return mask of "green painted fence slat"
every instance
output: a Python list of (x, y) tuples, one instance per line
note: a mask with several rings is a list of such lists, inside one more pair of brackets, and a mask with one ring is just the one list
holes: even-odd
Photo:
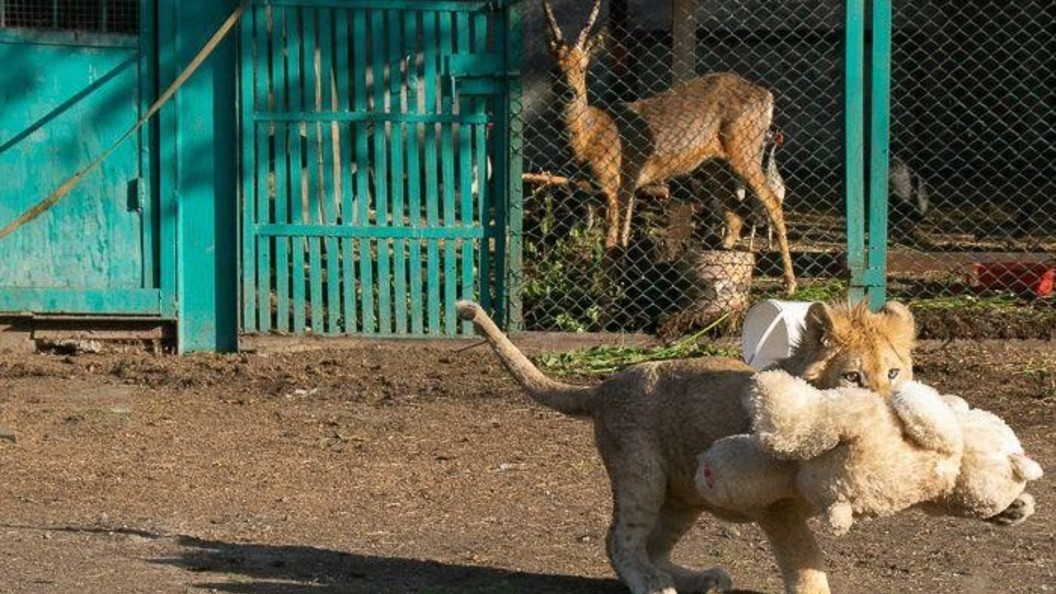
[[(257, 329), (263, 332), (271, 330), (270, 273), (272, 266), (270, 243), (267, 239), (256, 242), (257, 260), (256, 264), (258, 281), (257, 304), (259, 315)], [(269, 182), (269, 166), (267, 158), (270, 128), (264, 126), (255, 126), (257, 161), (255, 165), (256, 171), (257, 212), (255, 218), (266, 217), (270, 210), (270, 202), (272, 191)], [(251, 106), (265, 106), (268, 102), (268, 88), (273, 76), (269, 71), (264, 51), (260, 53), (261, 59), (257, 64), (253, 81), (255, 89)], [(255, 24), (256, 38), (266, 40), (261, 50), (266, 50), (267, 15), (265, 11), (257, 9), (252, 12), (258, 17)]]
[[(407, 16), (395, 11), (387, 12), (388, 20), (389, 51), (387, 57), (390, 73), (388, 113), (402, 113), (401, 92), (405, 87), (404, 74), (404, 55), (412, 55), (402, 42), (402, 19)], [(406, 129), (404, 123), (392, 123), (390, 141), (390, 175), (393, 182), (391, 188), (391, 225), (398, 227), (404, 226), (406, 217), (403, 194), (405, 177), (403, 139)], [(393, 242), (393, 303), (395, 312), (395, 334), (400, 335), (407, 334), (407, 242), (401, 239)]]
[[(337, 11), (335, 15), (335, 77), (337, 96), (335, 109), (351, 109), (351, 101), (349, 85), (350, 70), (349, 65), (349, 15), (347, 11)], [(350, 333), (357, 330), (356, 285), (354, 250), (354, 240), (350, 238), (340, 238), (342, 278), (341, 286), (342, 296), (342, 310), (344, 321), (344, 331)], [(341, 185), (341, 224), (351, 226), (353, 217), (352, 156), (351, 148), (353, 131), (351, 123), (337, 122), (339, 127), (340, 141), (340, 156), (339, 161), (341, 169), (340, 181)]]
[[(425, 112), (435, 114), (437, 107), (438, 65), (438, 55), (437, 14), (432, 12), (423, 12), (422, 17), (422, 34), (423, 44)], [(431, 227), (439, 225), (438, 162), (436, 125), (428, 124), (425, 127), (424, 166), (425, 178), (426, 224)], [(427, 298), (426, 307), (429, 335), (436, 335), (440, 334), (440, 288), (439, 247), (437, 241), (428, 241), (427, 246)]]
[(372, 240), (395, 240), (400, 239), (418, 241), (450, 241), (481, 239), (484, 235), (484, 230), (478, 225), (469, 226), (431, 227), (405, 227), (349, 226), (335, 226), (320, 224), (261, 224), (256, 227), (255, 232), (260, 235), (282, 237), (360, 237)]
[[(322, 180), (326, 189), (322, 194), (323, 215), (325, 224), (336, 225), (340, 198), (340, 123), (331, 121), (325, 124), (321, 137), (323, 157), (321, 171), (325, 174)], [(319, 35), (321, 75), (321, 109), (337, 109), (334, 64), (334, 37), (335, 13), (331, 10), (324, 10), (320, 12), (319, 25)], [(325, 285), (326, 289), (326, 332), (335, 335), (341, 331), (339, 323), (341, 316), (340, 297), (338, 241), (328, 237), (324, 242), (324, 260), (326, 267)]]
[[(371, 55), (372, 59), (374, 111), (381, 113), (386, 112), (386, 87), (381, 73), (385, 72), (386, 60), (386, 25), (385, 12), (377, 9), (371, 11)], [(390, 242), (382, 238), (376, 245), (378, 316), (379, 333), (392, 334), (391, 296)], [(389, 199), (388, 174), (374, 175), (376, 224), (383, 227), (389, 225), (391, 217)], [(376, 171), (388, 172), (388, 155), (387, 136), (392, 132), (386, 123), (376, 122), (374, 130), (374, 154), (373, 165)]]
[[(490, 212), (488, 206), (490, 202), (491, 185), (488, 174), (489, 166), (487, 155), (487, 125), (474, 125), (474, 160), (477, 170), (477, 215), (482, 226), (486, 229), (491, 228)], [(479, 244), (478, 266), (479, 266), (477, 299), (486, 311), (492, 311), (491, 276), (491, 249), (490, 234), (485, 231), (483, 240)], [(489, 20), (486, 15), (476, 15), (473, 20), (475, 40), (478, 48), (485, 48), (487, 44)], [(476, 112), (480, 113), (488, 108), (485, 99), (477, 98), (476, 103)]]
[[(355, 186), (355, 198), (357, 205), (357, 223), (361, 226), (369, 226), (370, 192), (368, 172), (366, 164), (370, 162), (368, 144), (368, 137), (373, 130), (367, 123), (354, 125), (355, 155), (357, 166)], [(365, 111), (367, 104), (367, 64), (365, 46), (367, 39), (367, 21), (365, 11), (355, 10), (352, 15), (353, 21), (353, 31), (352, 38), (359, 44), (353, 58), (353, 111)], [(370, 334), (375, 333), (373, 262), (370, 256), (372, 251), (369, 239), (362, 237), (359, 241), (360, 284), (361, 294), (361, 333)]]
[[(409, 222), (412, 228), (418, 228), (421, 223), (420, 153), (421, 149), (418, 139), (424, 137), (424, 128), (416, 123), (409, 127), (407, 147), (407, 195)], [(410, 254), (409, 259), (411, 332), (416, 335), (424, 335), (424, 316), (421, 242), (416, 240), (409, 243)], [(415, 114), (418, 110), (418, 86), (420, 79), (418, 60), (415, 58), (408, 61), (407, 108), (408, 115)], [(418, 40), (418, 14), (411, 14), (404, 17), (405, 40)], [(420, 48), (414, 45), (408, 55), (417, 56)]]
[[(262, 52), (267, 48), (261, 48), (258, 22), (265, 9), (256, 7), (244, 15), (241, 27), (242, 59), (241, 67), (243, 73), (252, 73), (253, 84), (241, 84), (241, 116), (246, 119), (254, 110), (255, 92), (259, 88), (255, 80)], [(257, 290), (256, 238), (243, 242), (240, 268), (242, 297), (242, 326), (245, 331), (254, 332), (258, 330), (257, 313)], [(255, 206), (256, 194), (262, 190), (256, 182), (256, 171), (259, 166), (255, 160), (255, 155), (259, 154), (259, 146), (255, 144), (257, 135), (250, 135), (242, 145), (242, 177), (241, 200), (242, 217), (241, 222), (243, 229), (252, 228), (256, 223), (256, 210)]]
[[(287, 31), (287, 47), (288, 55), (287, 72), (289, 105), (291, 109), (300, 110), (303, 103), (305, 59), (303, 49), (303, 9), (293, 8), (288, 16)], [(307, 191), (305, 184), (303, 152), (307, 129), (305, 123), (299, 123), (292, 127), (289, 165), (290, 169), (290, 210), (291, 220), (307, 224)], [(303, 237), (291, 237), (292, 281), (292, 302), (293, 332), (304, 333), (306, 328), (306, 314), (305, 259), (306, 243)]]
[[(455, 225), (456, 209), (456, 192), (457, 182), (455, 174), (454, 145), (454, 124), (442, 124), (441, 129), (441, 168), (443, 212), (443, 225), (450, 226)], [(452, 335), (457, 325), (457, 318), (454, 304), (457, 299), (457, 255), (455, 241), (444, 241), (443, 274), (444, 295), (442, 307), (444, 314), (443, 328), (446, 334)], [(454, 52), (453, 13), (439, 13), (439, 48), (442, 62)], [(453, 88), (450, 79), (440, 79), (441, 107), (443, 113), (453, 113)]]
[(869, 156), (870, 154), (868, 247), (866, 280), (868, 304), (875, 309), (881, 308), (886, 299), (886, 270), (888, 223), (888, 191), (890, 116), (892, 11), (891, 0), (872, 0), (871, 108), (870, 113), (871, 122)]
[[(286, 43), (285, 38), (287, 23), (285, 10), (278, 8), (271, 8), (272, 19), (271, 48), (273, 102), (276, 109), (286, 109), (288, 96), (287, 83)], [(279, 223), (289, 223), (289, 207), (290, 195), (288, 150), (290, 137), (290, 125), (275, 125), (275, 147), (274, 170), (276, 189), (274, 208), (274, 220)], [(290, 330), (290, 308), (289, 239), (278, 236), (275, 240), (275, 261), (276, 329), (282, 333)], [(266, 214), (261, 219), (268, 220), (272, 218)]]
[(312, 111), (284, 112), (257, 112), (251, 115), (256, 122), (327, 122), (332, 121), (366, 123), (408, 123), (442, 124), (465, 123), (482, 124), (487, 123), (489, 119), (486, 114), (460, 114), (438, 113), (421, 114), (405, 113), (392, 113), (369, 111), (348, 110), (340, 111), (334, 111), (317, 112)]
[(864, 247), (864, 209), (865, 189), (863, 180), (864, 174), (864, 86), (865, 0), (848, 0), (846, 4), (845, 45), (845, 129), (846, 133), (845, 148), (845, 181), (847, 232), (847, 263), (851, 273), (849, 296), (852, 301), (860, 301), (864, 295), (865, 252)]
[[(305, 124), (306, 134), (306, 206), (305, 221), (312, 223), (322, 223), (321, 211), (324, 189), (324, 177), (321, 170), (323, 162), (322, 141), (322, 122), (316, 121)], [(302, 19), (304, 47), (303, 52), (303, 90), (306, 108), (317, 111), (322, 110), (320, 49), (317, 42), (318, 10), (305, 10)], [(309, 270), (307, 278), (309, 298), (310, 321), (312, 332), (324, 332), (323, 310), (322, 267), (322, 247), (319, 239), (311, 236), (308, 240)]]

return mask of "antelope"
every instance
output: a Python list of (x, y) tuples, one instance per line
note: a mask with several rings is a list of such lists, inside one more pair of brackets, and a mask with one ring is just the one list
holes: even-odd
[(588, 104), (586, 75), (593, 52), (603, 41), (602, 33), (591, 34), (600, 10), (601, 0), (595, 0), (586, 23), (573, 43), (566, 42), (548, 0), (542, 1), (549, 34), (548, 48), (570, 93), (563, 107), (563, 119), (573, 156), (587, 168), (606, 201), (605, 251), (628, 245), (636, 189), (695, 172), (704, 163), (715, 158), (726, 160), (734, 174), (749, 188), (766, 213), (772, 229), (776, 232), (782, 259), (785, 292), (794, 294), (796, 287), (781, 201), (768, 185), (761, 158), (767, 131), (771, 125), (774, 101), (772, 92), (733, 73), (713, 73), (684, 81), (662, 93), (606, 110)]

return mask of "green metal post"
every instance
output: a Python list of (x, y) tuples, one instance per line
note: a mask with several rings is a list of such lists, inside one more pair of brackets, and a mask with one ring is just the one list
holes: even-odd
[(846, 4), (845, 39), (845, 157), (846, 212), (847, 224), (847, 262), (851, 277), (850, 281), (849, 298), (853, 303), (864, 299), (866, 284), (865, 280), (864, 173), (864, 36), (865, 0), (848, 0)]
[[(178, 347), (180, 352), (201, 351), (232, 351), (237, 349), (238, 276), (237, 271), (237, 171), (235, 155), (237, 151), (235, 53), (236, 39), (229, 37), (214, 52), (175, 97), (176, 143), (175, 185), (178, 204), (177, 240), (178, 316)], [(177, 69), (182, 71), (236, 5), (233, 0), (219, 2), (173, 2), (174, 37), (161, 43), (175, 43)]]
[(870, 138), (869, 154), (870, 158), (868, 251), (865, 281), (870, 306), (875, 309), (882, 306), (886, 297), (886, 260), (888, 225), (888, 185), (889, 151), (892, 16), (891, 0), (872, 0), (872, 18)]
[(506, 290), (508, 306), (506, 320), (508, 330), (520, 330), (523, 326), (523, 314), (521, 292), (523, 281), (523, 160), (523, 125), (520, 69), (521, 43), (521, 4), (517, 0), (507, 3), (505, 28), (507, 36), (505, 73), (507, 82), (506, 109), (507, 150), (503, 156), (508, 162), (507, 219), (508, 230), (507, 253), (507, 273)]

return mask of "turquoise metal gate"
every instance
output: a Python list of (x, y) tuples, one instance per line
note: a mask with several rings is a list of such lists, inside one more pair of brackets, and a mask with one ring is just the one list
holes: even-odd
[[(0, 0), (0, 60), (4, 64), (0, 78), (0, 224), (6, 225), (95, 158), (133, 125), (153, 97), (154, 0), (124, 0), (89, 4), (69, 2), (16, 2)], [(69, 198), (0, 242), (0, 313), (174, 315), (171, 285), (159, 271), (170, 264), (173, 252), (159, 241), (171, 219), (158, 212), (150, 176), (152, 153), (146, 129), (120, 145), (101, 167), (84, 178), (71, 192)]]
[(515, 18), (508, 3), (491, 1), (260, 0), (245, 14), (242, 25), (242, 331), (382, 335), (458, 335), (470, 329), (456, 320), (454, 301), (473, 297), (503, 317), (506, 305), (509, 241), (517, 242), (516, 225), (506, 215), (519, 199), (519, 183), (511, 185), (509, 103), (517, 88), (510, 41)]

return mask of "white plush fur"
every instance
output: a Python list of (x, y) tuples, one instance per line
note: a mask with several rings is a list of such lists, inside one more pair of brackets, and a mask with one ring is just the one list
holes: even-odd
[(921, 503), (932, 513), (994, 519), (1008, 509), (1012, 516), (996, 523), (1016, 523), (1033, 513), (1034, 499), (1024, 492), (1026, 482), (1041, 477), (1041, 467), (1025, 455), (1012, 430), (994, 414), (971, 408), (958, 397), (943, 396), (925, 385), (910, 381), (888, 401), (867, 390), (852, 388), (820, 390), (782, 371), (759, 372), (743, 402), (753, 422), (753, 433), (722, 438), (701, 456), (695, 482), (707, 501), (722, 509), (749, 513), (784, 499), (803, 499), (817, 512), (823, 512), (834, 534), (847, 533), (856, 518), (889, 515)]

